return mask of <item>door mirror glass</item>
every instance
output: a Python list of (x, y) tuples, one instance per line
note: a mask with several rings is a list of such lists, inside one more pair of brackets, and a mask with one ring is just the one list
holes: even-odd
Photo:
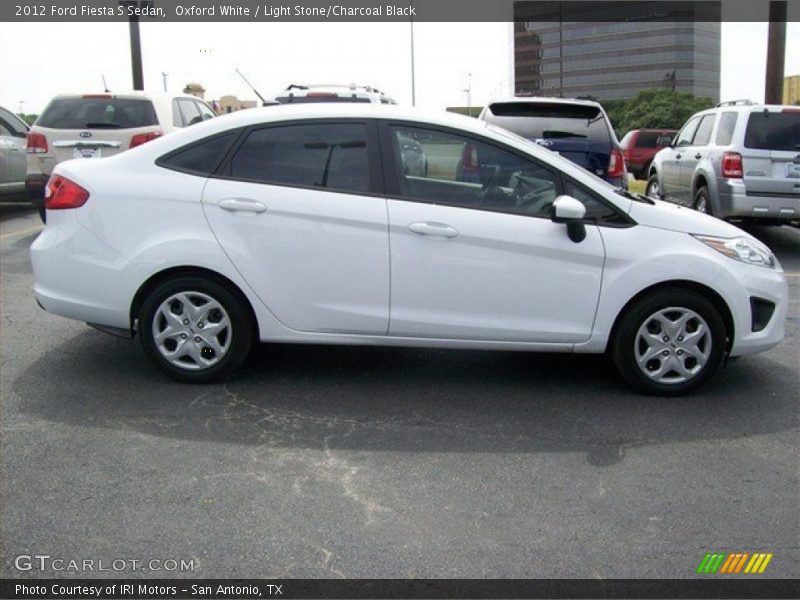
[(566, 222), (579, 220), (583, 219), (586, 213), (586, 208), (584, 204), (575, 198), (567, 195), (561, 195), (553, 202), (553, 220), (557, 222)]

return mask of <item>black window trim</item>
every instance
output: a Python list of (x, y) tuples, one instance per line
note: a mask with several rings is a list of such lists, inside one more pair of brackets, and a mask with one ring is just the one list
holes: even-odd
[[(321, 192), (385, 198), (383, 187), (383, 171), (380, 162), (378, 133), (375, 119), (365, 118), (337, 118), (296, 119), (255, 124), (243, 128), (237, 139), (215, 170), (209, 177), (216, 179), (263, 185), (311, 190)], [(226, 175), (224, 172), (233, 156), (252, 132), (258, 130), (301, 125), (336, 125), (338, 124), (356, 124), (365, 126), (367, 146), (369, 189), (365, 191), (360, 191), (295, 184), (288, 184), (284, 182), (272, 182)]]
[[(694, 132), (691, 142), (687, 146), (683, 146), (683, 148), (694, 147), (706, 147), (712, 144), (712, 139), (718, 122), (716, 118), (718, 113), (711, 112), (700, 116), (700, 120), (697, 127)], [(712, 120), (711, 130), (709, 132), (709, 138), (704, 144), (700, 145), (696, 144), (697, 135), (705, 119), (708, 118)]]
[[(235, 128), (219, 132), (189, 143), (160, 156), (155, 160), (155, 164), (162, 168), (186, 174), (207, 178), (211, 178), (219, 168), (222, 163), (228, 159), (231, 154), (233, 148), (237, 146), (246, 128)], [(213, 139), (231, 134), (231, 133), (238, 134), (235, 135), (215, 167), (208, 172), (178, 167), (167, 163), (174, 156), (181, 153), (208, 142)]]
[(397, 167), (400, 163), (399, 158), (394, 156), (395, 148), (391, 131), (393, 127), (406, 127), (433, 131), (469, 139), (481, 143), (486, 144), (530, 162), (554, 175), (557, 182), (557, 196), (564, 194), (564, 181), (567, 180), (596, 198), (627, 221), (623, 224), (603, 222), (593, 218), (584, 219), (584, 224), (613, 227), (629, 227), (636, 224), (634, 220), (612, 203), (569, 176), (559, 169), (541, 161), (533, 156), (496, 140), (470, 132), (439, 125), (413, 121), (389, 119), (380, 119), (378, 124), (381, 138), (381, 159), (384, 166), (384, 188), (388, 199), (487, 212), (506, 214), (522, 217), (550, 220), (551, 216), (526, 213), (514, 210), (473, 206), (465, 206), (447, 203), (443, 203), (402, 195), (400, 191), (399, 174)]

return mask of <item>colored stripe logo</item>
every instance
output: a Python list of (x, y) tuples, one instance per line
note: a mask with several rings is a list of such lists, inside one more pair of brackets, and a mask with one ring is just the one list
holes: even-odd
[(734, 553), (706, 553), (703, 559), (697, 569), (697, 574), (762, 574), (773, 557), (773, 553), (744, 553), (736, 552)]

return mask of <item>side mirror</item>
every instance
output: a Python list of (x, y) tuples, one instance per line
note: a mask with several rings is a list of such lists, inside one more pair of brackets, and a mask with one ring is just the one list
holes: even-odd
[(586, 213), (586, 206), (578, 200), (568, 195), (562, 195), (557, 197), (553, 204), (552, 220), (557, 223), (566, 223), (568, 236), (572, 242), (578, 243), (584, 240), (586, 236), (586, 232), (585, 225), (583, 221)]

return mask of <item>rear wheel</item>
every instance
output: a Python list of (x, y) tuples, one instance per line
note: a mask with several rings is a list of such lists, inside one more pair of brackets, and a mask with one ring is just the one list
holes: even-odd
[(645, 196), (656, 199), (661, 199), (661, 191), (660, 186), (657, 175), (653, 173), (648, 180), (645, 190)]
[(700, 186), (696, 191), (693, 202), (693, 208), (699, 212), (711, 215), (713, 214), (709, 203), (708, 186)]
[(46, 210), (44, 206), (38, 208), (38, 212), (41, 220), (44, 223), (46, 223)]
[(675, 288), (646, 296), (631, 306), (623, 316), (612, 344), (612, 357), (619, 371), (628, 383), (639, 390), (651, 394), (670, 396), (683, 394), (700, 387), (717, 369), (723, 360), (726, 337), (726, 329), (722, 318), (714, 304), (697, 292)]
[(179, 277), (159, 285), (144, 301), (139, 316), (139, 331), (145, 352), (161, 370), (178, 380), (193, 383), (203, 383), (222, 380), (231, 375), (244, 361), (252, 345), (254, 326), (250, 312), (236, 294), (217, 282), (199, 277)]

